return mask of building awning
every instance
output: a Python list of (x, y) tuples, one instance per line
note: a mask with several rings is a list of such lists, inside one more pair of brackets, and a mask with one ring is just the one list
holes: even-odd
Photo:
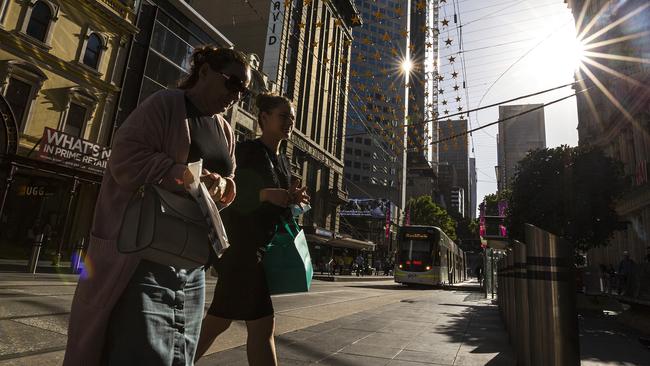
[(363, 241), (351, 238), (347, 238), (343, 237), (344, 238), (338, 238), (330, 240), (327, 244), (334, 247), (341, 247), (346, 248), (363, 250), (370, 251), (374, 251), (376, 246), (373, 242), (367, 241)]

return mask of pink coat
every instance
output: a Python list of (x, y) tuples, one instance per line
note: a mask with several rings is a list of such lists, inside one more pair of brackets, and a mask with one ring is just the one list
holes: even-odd
[[(182, 190), (182, 174), (185, 170), (190, 144), (189, 128), (187, 123), (184, 94), (183, 90), (164, 90), (154, 94), (137, 107), (117, 131), (96, 204), (89, 248), (85, 260), (85, 271), (81, 276), (73, 299), (69, 323), (67, 347), (64, 362), (65, 366), (91, 366), (100, 364), (108, 322), (113, 308), (127, 285), (139, 262), (139, 258), (134, 255), (124, 255), (118, 252), (116, 243), (123, 214), (134, 191), (144, 183), (157, 182), (168, 190)], [(224, 118), (217, 114), (217, 119), (224, 129), (225, 135), (229, 139), (230, 154), (234, 164), (235, 143), (232, 130)]]

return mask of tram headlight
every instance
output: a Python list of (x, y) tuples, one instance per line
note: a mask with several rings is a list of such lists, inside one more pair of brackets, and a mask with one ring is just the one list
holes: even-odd
[(426, 266), (426, 270), (428, 271), (431, 270), (431, 266)]

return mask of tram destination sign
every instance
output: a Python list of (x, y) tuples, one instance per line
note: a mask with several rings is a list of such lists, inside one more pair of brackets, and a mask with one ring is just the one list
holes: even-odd
[(103, 146), (57, 130), (46, 127), (39, 145), (39, 149), (38, 158), (42, 160), (56, 163), (62, 165), (98, 174), (103, 174), (109, 157), (111, 152), (110, 148)]

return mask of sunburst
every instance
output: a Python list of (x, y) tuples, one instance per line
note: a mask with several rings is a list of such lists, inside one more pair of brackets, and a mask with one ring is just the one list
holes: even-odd
[[(612, 90), (613, 85), (621, 82), (628, 84), (628, 88), (636, 88), (646, 93), (650, 92), (650, 88), (642, 81), (638, 80), (637, 71), (642, 68), (625, 67), (625, 63), (636, 64), (650, 64), (646, 53), (639, 52), (644, 48), (647, 53), (650, 46), (648, 42), (650, 13), (650, 2), (635, 2), (642, 5), (632, 5), (635, 1), (610, 0), (605, 2), (589, 21), (585, 23), (588, 9), (593, 5), (591, 0), (585, 0), (581, 9), (573, 9), (580, 12), (576, 22), (576, 56), (579, 61), (577, 65), (576, 78), (581, 90), (585, 90), (584, 95), (585, 101), (591, 112), (594, 121), (600, 125), (604, 124), (600, 114), (597, 110), (594, 92), (600, 92), (622, 115), (636, 130), (648, 133), (644, 128), (640, 128), (638, 123), (635, 119), (635, 112), (627, 109), (631, 103), (621, 101), (622, 97)], [(631, 69), (632, 75), (627, 74)]]

